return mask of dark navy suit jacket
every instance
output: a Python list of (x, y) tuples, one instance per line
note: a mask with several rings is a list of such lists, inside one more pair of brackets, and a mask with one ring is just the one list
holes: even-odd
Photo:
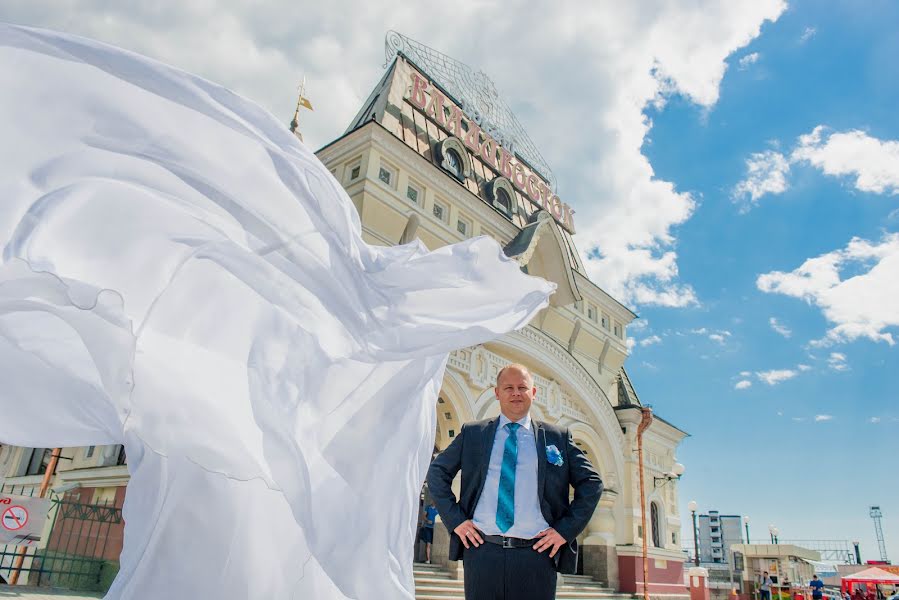
[[(539, 504), (544, 518), (567, 542), (556, 555), (556, 568), (563, 573), (575, 573), (577, 559), (577, 536), (587, 525), (601, 496), (603, 485), (598, 474), (584, 454), (575, 444), (569, 430), (532, 419), (537, 447)], [(459, 537), (452, 531), (463, 522), (472, 518), (484, 486), (499, 417), (465, 424), (450, 446), (433, 460), (427, 475), (428, 486), (439, 513), (451, 536), (449, 554), (449, 560), (461, 560), (464, 548)], [(560, 451), (563, 461), (561, 466), (552, 465), (546, 458), (546, 447), (553, 445)], [(456, 500), (451, 488), (452, 481), (461, 468), (461, 496)], [(574, 498), (570, 501), (569, 487), (574, 487)]]

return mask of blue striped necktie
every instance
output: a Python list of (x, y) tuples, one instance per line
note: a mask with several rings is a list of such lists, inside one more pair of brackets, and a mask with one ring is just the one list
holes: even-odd
[(520, 425), (513, 422), (505, 425), (509, 433), (505, 443), (499, 485), (496, 518), (496, 523), (501, 532), (505, 533), (513, 526), (514, 518), (515, 474), (516, 470), (518, 450), (517, 431)]

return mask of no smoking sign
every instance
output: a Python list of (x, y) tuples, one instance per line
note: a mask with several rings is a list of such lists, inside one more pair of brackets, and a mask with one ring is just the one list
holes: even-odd
[(10, 506), (4, 510), (0, 519), (0, 524), (6, 529), (10, 531), (17, 531), (24, 528), (28, 521), (28, 511), (22, 506), (15, 505), (17, 506)]
[(35, 546), (39, 545), (45, 527), (51, 502), (47, 499), (14, 495), (0, 494), (0, 545), (9, 544), (19, 546)]

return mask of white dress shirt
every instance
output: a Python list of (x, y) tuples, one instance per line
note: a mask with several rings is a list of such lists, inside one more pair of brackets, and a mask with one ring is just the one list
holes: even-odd
[(486, 480), (472, 519), (475, 526), (486, 535), (502, 535), (526, 539), (530, 539), (549, 527), (541, 512), (538, 495), (538, 462), (541, 458), (537, 451), (533, 425), (529, 414), (517, 422), (520, 426), (516, 433), (518, 445), (515, 485), (514, 510), (514, 523), (506, 533), (501, 532), (496, 523), (496, 515), (500, 477), (505, 445), (510, 431), (504, 426), (512, 421), (501, 413), (494, 438)]

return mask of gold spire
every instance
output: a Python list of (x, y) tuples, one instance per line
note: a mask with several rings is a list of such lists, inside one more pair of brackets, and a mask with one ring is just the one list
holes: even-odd
[(303, 138), (302, 135), (298, 130), (298, 119), (300, 108), (306, 108), (311, 111), (314, 110), (309, 100), (304, 96), (306, 79), (305, 74), (299, 88), (297, 104), (293, 118), (290, 124), (290, 131), (296, 135), (302, 142)]

